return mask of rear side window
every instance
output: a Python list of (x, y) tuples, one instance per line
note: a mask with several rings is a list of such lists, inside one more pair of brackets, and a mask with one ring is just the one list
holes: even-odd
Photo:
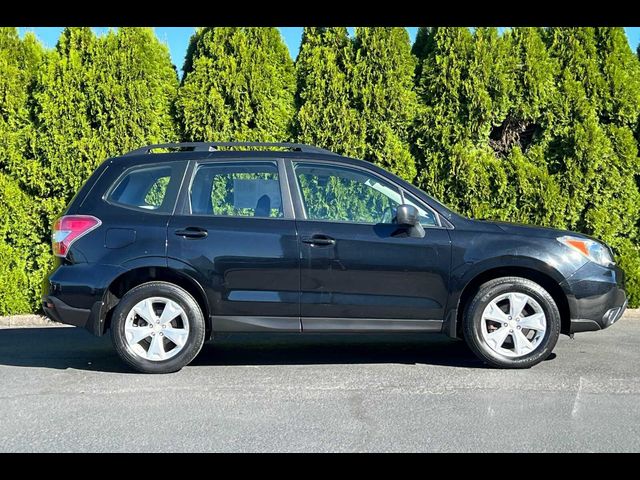
[(169, 163), (160, 165), (134, 167), (128, 170), (118, 179), (108, 195), (107, 200), (112, 203), (142, 210), (170, 213), (173, 207), (182, 169), (178, 163)]
[(199, 166), (193, 179), (190, 191), (191, 213), (195, 215), (234, 216), (270, 218), (283, 218), (283, 210), (277, 164), (270, 162), (244, 162), (238, 163), (226, 163), (204, 164)]

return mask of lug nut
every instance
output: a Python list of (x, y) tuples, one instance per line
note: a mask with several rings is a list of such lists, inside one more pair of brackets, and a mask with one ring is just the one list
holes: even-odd
[(510, 329), (510, 333), (513, 333), (513, 329)]
[(158, 334), (161, 336), (163, 336), (163, 333), (161, 332)]
[(520, 330), (521, 328), (521, 326), (517, 326), (517, 329)]
[(503, 323), (503, 326), (506, 327), (508, 326), (508, 323)]
[(512, 316), (508, 316), (508, 320), (512, 320)]

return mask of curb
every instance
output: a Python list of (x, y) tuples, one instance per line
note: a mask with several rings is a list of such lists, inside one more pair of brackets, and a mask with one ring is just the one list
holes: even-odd
[(0, 316), (0, 327), (51, 327), (64, 325), (53, 321), (46, 317), (38, 315), (13, 315), (11, 316)]
[[(13, 327), (57, 327), (64, 326), (64, 324), (53, 321), (46, 317), (39, 315), (28, 314), (30, 315), (27, 315), (0, 316), (0, 328)], [(640, 321), (640, 309), (628, 309), (623, 316), (622, 320)]]

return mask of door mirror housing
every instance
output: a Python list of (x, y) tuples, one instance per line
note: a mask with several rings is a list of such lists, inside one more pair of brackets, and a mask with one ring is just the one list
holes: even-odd
[(412, 227), (419, 224), (419, 213), (416, 207), (412, 205), (402, 204), (397, 207), (396, 214), (396, 224), (407, 227)]
[(402, 204), (397, 207), (396, 212), (395, 223), (403, 228), (407, 229), (409, 236), (420, 238), (424, 237), (425, 233), (424, 229), (421, 224), (418, 210), (415, 206), (407, 204)]

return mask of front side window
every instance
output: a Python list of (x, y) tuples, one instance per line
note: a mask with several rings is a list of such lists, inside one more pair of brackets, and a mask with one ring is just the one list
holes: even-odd
[[(294, 169), (306, 214), (307, 219), (319, 221), (335, 221), (355, 223), (392, 223), (395, 216), (395, 209), (403, 202), (398, 188), (376, 176), (357, 169), (324, 164), (294, 163)], [(420, 221), (423, 226), (437, 226), (437, 221), (434, 213), (421, 207), (405, 196), (405, 202), (416, 207), (420, 215)]]
[(269, 218), (283, 218), (283, 211), (277, 164), (270, 162), (243, 162), (234, 163), (221, 163), (200, 165), (197, 170), (191, 186), (190, 195), (191, 213), (195, 215), (238, 216)]
[(134, 167), (126, 172), (120, 179), (109, 195), (108, 200), (113, 203), (144, 210), (163, 212), (169, 212), (173, 206), (173, 198), (169, 199), (167, 193), (171, 180), (180, 176), (175, 173), (178, 167), (174, 164), (165, 164), (163, 165)]

